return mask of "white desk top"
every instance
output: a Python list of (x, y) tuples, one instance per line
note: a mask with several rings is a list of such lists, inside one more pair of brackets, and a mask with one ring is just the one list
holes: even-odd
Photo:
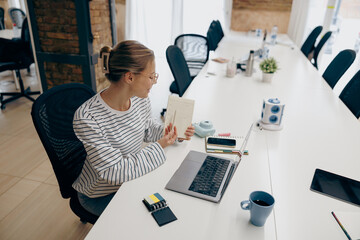
[[(346, 239), (344, 234), (331, 215), (331, 211), (360, 211), (358, 207), (319, 194), (309, 190), (313, 174), (317, 167), (359, 180), (360, 161), (356, 158), (360, 155), (360, 126), (357, 120), (341, 101), (333, 93), (331, 89), (296, 46), (293, 50), (286, 45), (269, 46), (271, 55), (279, 61), (280, 69), (275, 75), (272, 83), (262, 83), (257, 61), (255, 65), (256, 71), (251, 78), (239, 73), (233, 78), (225, 78), (226, 64), (216, 64), (216, 75), (207, 75), (207, 65), (194, 80), (184, 96), (196, 100), (193, 121), (211, 120), (218, 132), (230, 132), (234, 135), (245, 135), (251, 123), (260, 118), (262, 99), (270, 97), (277, 97), (285, 102), (284, 121), (284, 129), (277, 132), (254, 129), (248, 144), (249, 155), (243, 158), (220, 204), (213, 203), (163, 189), (190, 149), (204, 152), (204, 140), (194, 136), (191, 141), (166, 148), (167, 162), (156, 170), (138, 179), (124, 184), (89, 233), (87, 239), (228, 239)], [(246, 199), (253, 190), (263, 190), (273, 194), (276, 202), (274, 210), (264, 227), (254, 227), (249, 222), (249, 212), (240, 209), (239, 202)], [(250, 50), (259, 48), (261, 40), (253, 39), (237, 33), (232, 33), (222, 40), (215, 55), (228, 58), (239, 58)], [(141, 201), (144, 197), (159, 191), (168, 202), (178, 220), (159, 228), (156, 223)], [(279, 36), (288, 42), (287, 36)]]
[[(4, 30), (0, 30), (0, 38), (12, 39), (14, 36), (14, 31), (11, 29), (2, 29)], [(21, 30), (20, 28), (20, 32), (21, 34)]]

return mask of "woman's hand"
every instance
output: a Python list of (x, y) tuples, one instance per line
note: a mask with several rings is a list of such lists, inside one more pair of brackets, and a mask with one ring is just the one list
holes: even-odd
[(195, 131), (195, 127), (191, 125), (190, 125), (185, 132), (185, 134), (186, 138), (180, 138), (178, 139), (180, 142), (184, 140), (190, 140), (193, 135), (194, 135)]
[(174, 144), (174, 143), (177, 138), (177, 131), (176, 126), (172, 127), (172, 123), (170, 123), (165, 129), (165, 133), (163, 137), (162, 138), (158, 140), (158, 143), (162, 146), (160, 147), (164, 148), (170, 145)]

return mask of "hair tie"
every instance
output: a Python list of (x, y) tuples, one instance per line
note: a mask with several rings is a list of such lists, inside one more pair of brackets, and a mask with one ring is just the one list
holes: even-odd
[(109, 64), (110, 52), (105, 52), (107, 53), (102, 53), (102, 58), (101, 56), (102, 62), (102, 72), (105, 73), (110, 73), (109, 68)]

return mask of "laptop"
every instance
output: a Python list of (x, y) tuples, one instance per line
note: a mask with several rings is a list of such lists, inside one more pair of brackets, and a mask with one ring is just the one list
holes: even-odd
[(166, 189), (174, 191), (213, 202), (219, 202), (224, 194), (226, 189), (230, 182), (234, 173), (235, 172), (243, 154), (249, 138), (253, 126), (252, 124), (240, 148), (240, 156), (237, 156), (235, 160), (230, 159), (192, 150), (187, 155), (180, 166), (169, 181), (165, 187)]

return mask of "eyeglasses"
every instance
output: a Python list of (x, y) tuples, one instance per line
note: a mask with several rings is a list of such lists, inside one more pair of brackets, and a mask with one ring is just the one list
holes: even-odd
[(149, 77), (152, 81), (153, 82), (155, 82), (156, 83), (159, 77), (159, 73), (153, 73), (149, 75), (141, 74), (143, 73), (138, 73), (138, 74)]

